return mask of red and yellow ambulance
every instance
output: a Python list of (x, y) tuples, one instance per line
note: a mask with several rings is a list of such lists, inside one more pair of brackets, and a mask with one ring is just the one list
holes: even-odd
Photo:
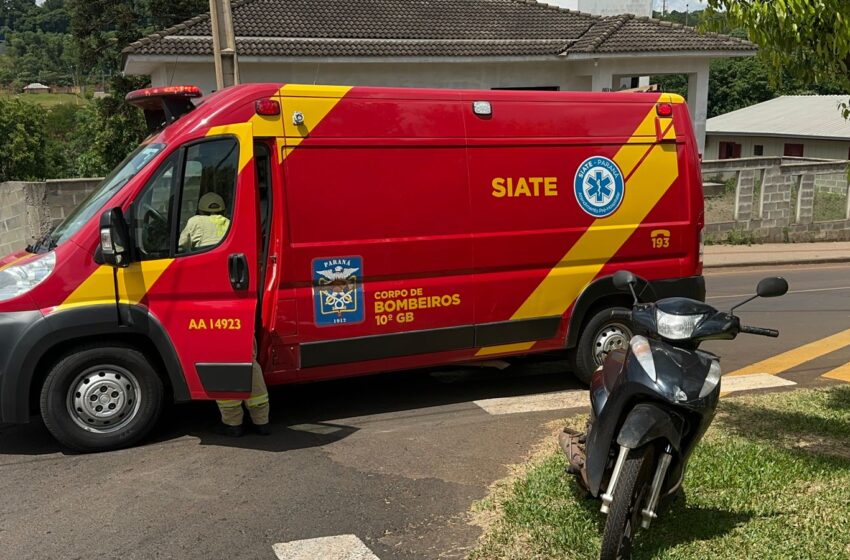
[[(28, 249), (0, 260), (0, 422), (22, 423), (39, 411), (51, 433), (62, 443), (80, 450), (104, 450), (135, 444), (150, 431), (166, 400), (246, 398), (250, 392), (253, 340), (269, 385), (301, 382), (565, 349), (571, 353), (578, 377), (586, 381), (608, 351), (628, 343), (630, 326), (611, 318), (610, 309), (629, 305), (630, 298), (612, 288), (611, 273), (625, 267), (650, 281), (641, 288), (648, 299), (676, 294), (704, 298), (701, 255), (703, 205), (698, 152), (688, 111), (680, 96), (666, 94), (440, 90), (263, 84), (230, 87), (202, 99), (196, 87), (148, 88), (128, 95), (128, 101), (142, 108), (153, 133), (59, 226)], [(221, 196), (225, 226), (219, 243), (191, 249), (178, 240), (207, 192)]]

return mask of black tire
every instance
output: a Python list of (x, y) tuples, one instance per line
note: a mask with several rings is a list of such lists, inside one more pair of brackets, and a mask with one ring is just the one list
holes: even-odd
[(48, 430), (62, 444), (80, 452), (95, 452), (113, 450), (134, 445), (146, 436), (155, 425), (163, 409), (163, 382), (144, 355), (129, 346), (110, 345), (82, 347), (67, 354), (52, 367), (42, 387), (40, 398), (41, 416)]
[(640, 524), (640, 510), (648, 495), (655, 466), (652, 447), (646, 446), (629, 452), (618, 482), (609, 511), (603, 535), (600, 560), (628, 560), (631, 556), (631, 545), (634, 534)]
[[(599, 357), (600, 353), (627, 346), (633, 333), (632, 326), (622, 319), (611, 319), (612, 310), (630, 311), (623, 307), (609, 307), (601, 310), (594, 314), (586, 324), (580, 334), (577, 346), (572, 353), (572, 363), (575, 376), (583, 383), (589, 385), (594, 372), (602, 363)], [(606, 337), (607, 332), (614, 333)], [(619, 334), (615, 333), (615, 329)]]

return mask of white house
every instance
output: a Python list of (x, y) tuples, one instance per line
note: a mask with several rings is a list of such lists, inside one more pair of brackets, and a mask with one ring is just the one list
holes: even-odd
[[(357, 85), (474, 88), (529, 88), (592, 91), (616, 89), (643, 76), (662, 74), (688, 74), (689, 80), (688, 100), (698, 139), (702, 142), (705, 128), (710, 61), (716, 57), (753, 56), (757, 47), (748, 41), (628, 14), (604, 17), (528, 0), (242, 0), (233, 3), (233, 18), (241, 81), (246, 82), (268, 81)], [(215, 86), (209, 14), (204, 14), (129, 45), (123, 52), (125, 73), (151, 76), (152, 84), (192, 83), (209, 93)], [(605, 13), (615, 4), (628, 8), (632, 1), (595, 0), (596, 7)]]
[(50, 93), (50, 89), (49, 86), (37, 82), (35, 83), (31, 83), (23, 88), (24, 93), (30, 94), (39, 93)]
[(841, 104), (850, 102), (850, 94), (823, 96), (784, 96), (712, 118), (707, 121), (707, 145), (704, 159), (727, 159), (758, 156), (791, 156), (843, 160), (850, 159), (850, 122), (844, 118), (839, 109)]

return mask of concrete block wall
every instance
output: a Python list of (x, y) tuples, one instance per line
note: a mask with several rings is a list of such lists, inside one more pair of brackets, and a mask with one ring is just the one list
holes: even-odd
[(102, 180), (97, 178), (73, 179), (50, 180), (42, 182), (12, 182), (0, 183), (0, 257), (19, 250), (42, 236), (57, 225), (91, 193)]
[(819, 191), (827, 191), (832, 193), (846, 195), (848, 190), (848, 177), (846, 173), (838, 173), (834, 174), (817, 175), (815, 182), (815, 188)]
[[(767, 157), (730, 160), (702, 161), (702, 172), (704, 177), (714, 177), (737, 173), (737, 183), (733, 221), (706, 224), (705, 231), (707, 242), (722, 242), (730, 238), (730, 234), (735, 233), (737, 238), (754, 241), (777, 242), (850, 240), (850, 205), (846, 214), (839, 219), (818, 222), (814, 221), (815, 196), (821, 189), (846, 195), (848, 191), (847, 178), (847, 161), (806, 160), (799, 158), (786, 158)], [(756, 193), (757, 177), (760, 173), (761, 179), (758, 197)]]
[(20, 182), (9, 182), (0, 184), (0, 256), (4, 256), (20, 249), (27, 245), (27, 211), (25, 187), (28, 183)]

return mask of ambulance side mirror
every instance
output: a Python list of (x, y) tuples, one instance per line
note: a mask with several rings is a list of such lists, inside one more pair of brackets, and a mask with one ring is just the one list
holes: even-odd
[(120, 208), (116, 207), (103, 212), (100, 219), (100, 255), (104, 264), (115, 267), (123, 268), (130, 265), (130, 240), (129, 229)]

